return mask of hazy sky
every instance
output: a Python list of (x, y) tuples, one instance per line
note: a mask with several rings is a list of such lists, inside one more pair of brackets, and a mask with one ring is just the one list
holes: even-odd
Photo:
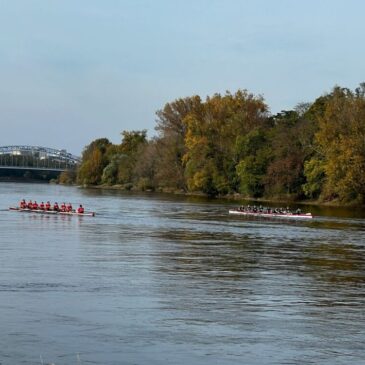
[(354, 89), (360, 82), (365, 81), (365, 28), (364, 23), (365, 1), (357, 0), (154, 0), (0, 0), (0, 145), (25, 144), (67, 149), (71, 153), (80, 154), (84, 146), (96, 138), (106, 137), (115, 143), (120, 142), (120, 131), (147, 129), (150, 137), (154, 134), (155, 112), (173, 99), (197, 94), (204, 98), (215, 93), (234, 92), (239, 88), (263, 95), (273, 113), (292, 108), (299, 102), (310, 101), (330, 90), (336, 84)]

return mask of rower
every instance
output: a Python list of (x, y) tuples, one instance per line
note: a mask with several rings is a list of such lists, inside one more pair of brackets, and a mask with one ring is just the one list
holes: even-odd
[(52, 209), (51, 208), (51, 205), (49, 201), (48, 200), (45, 206), (45, 209), (48, 210)]
[(80, 204), (79, 208), (77, 209), (77, 213), (79, 213), (83, 214), (84, 213), (84, 209), (82, 205)]
[(45, 207), (43, 200), (39, 206), (39, 209), (42, 210), (46, 209), (45, 208)]
[(72, 209), (72, 204), (70, 203), (68, 203), (66, 207), (66, 211), (68, 212), (72, 212), (73, 208)]
[(20, 207), (21, 209), (25, 209), (27, 206), (25, 199), (23, 199), (20, 203)]
[(53, 210), (55, 211), (59, 211), (60, 210), (57, 202), (55, 202), (53, 206)]
[(61, 212), (66, 212), (66, 205), (64, 202), (62, 203), (60, 208)]
[(33, 207), (33, 205), (32, 200), (30, 200), (27, 205), (28, 210), (29, 209), (32, 209)]
[(32, 209), (37, 210), (38, 210), (38, 205), (36, 201), (35, 200), (32, 206)]

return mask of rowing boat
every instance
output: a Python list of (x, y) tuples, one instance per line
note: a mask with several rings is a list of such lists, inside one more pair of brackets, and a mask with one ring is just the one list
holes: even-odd
[(32, 213), (42, 214), (51, 215), (60, 215), (79, 216), (95, 216), (95, 212), (89, 212), (79, 213), (76, 211), (67, 212), (50, 210), (33, 209), (14, 207), (10, 207), (9, 210), (14, 211)]
[(246, 216), (258, 217), (277, 218), (301, 219), (309, 219), (313, 218), (312, 214), (310, 213), (271, 213), (259, 212), (247, 211), (243, 211), (236, 209), (229, 209), (229, 214), (241, 215)]

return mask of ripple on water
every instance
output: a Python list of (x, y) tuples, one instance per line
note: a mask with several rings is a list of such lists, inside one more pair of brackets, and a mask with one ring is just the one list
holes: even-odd
[(316, 212), (317, 218), (307, 222), (244, 219), (228, 216), (226, 202), (154, 195), (99, 191), (49, 185), (19, 184), (14, 191), (13, 184), (2, 184), (0, 188), (0, 201), (3, 206), (10, 206), (21, 197), (53, 199), (80, 202), (98, 213), (95, 217), (48, 217), (0, 211), (2, 230), (0, 242), (0, 310), (1, 316), (0, 347), (0, 364), (40, 364), (40, 354), (45, 363), (145, 364), (173, 363), (178, 364), (323, 364), (359, 364), (363, 361), (365, 286), (364, 218), (345, 213), (324, 216)]

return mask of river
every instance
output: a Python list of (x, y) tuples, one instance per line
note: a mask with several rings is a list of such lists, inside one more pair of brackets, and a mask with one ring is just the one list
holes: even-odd
[[(150, 365), (173, 364), (228, 364), (272, 365), (277, 364), (365, 364), (365, 213), (361, 210), (312, 207), (307, 208), (317, 217), (304, 222), (233, 217), (226, 213), (238, 203), (228, 201), (154, 194), (142, 194), (41, 184), (1, 183), (0, 188), (0, 361), (0, 365), (41, 364), (69, 365), (74, 364), (146, 364)], [(96, 217), (48, 216), (8, 211), (8, 207), (17, 204), (21, 198), (36, 200), (83, 203), (87, 209), (96, 211)]]

